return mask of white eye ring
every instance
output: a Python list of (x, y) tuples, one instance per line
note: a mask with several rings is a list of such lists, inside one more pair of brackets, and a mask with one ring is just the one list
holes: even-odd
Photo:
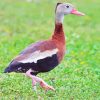
[(66, 7), (69, 8), (68, 4)]

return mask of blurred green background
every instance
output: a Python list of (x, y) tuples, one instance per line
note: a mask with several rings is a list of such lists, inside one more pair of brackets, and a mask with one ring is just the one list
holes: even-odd
[[(0, 0), (0, 100), (55, 100), (100, 100), (100, 34), (100, 1), (98, 0)], [(37, 93), (32, 90), (31, 79), (30, 79), (26, 77), (21, 74), (17, 74), (13, 73), (9, 74), (4, 74), (3, 72), (5, 68), (14, 57), (27, 46), (32, 43), (40, 40), (44, 40), (49, 38), (53, 32), (54, 28), (54, 20), (55, 14), (54, 12), (56, 4), (56, 3), (60, 1), (61, 2), (69, 2), (76, 6), (78, 9), (86, 14), (86, 16), (82, 17), (74, 16), (76, 15), (71, 15), (65, 16), (64, 25), (64, 29), (66, 36), (66, 45), (67, 51), (63, 61), (60, 65), (50, 72), (48, 73), (39, 74), (38, 76), (42, 78), (49, 84), (55, 87), (56, 91), (55, 92), (49, 91), (45, 93), (44, 90), (37, 86)]]

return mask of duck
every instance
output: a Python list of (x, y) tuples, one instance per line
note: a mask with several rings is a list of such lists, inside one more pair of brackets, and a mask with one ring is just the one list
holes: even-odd
[(45, 90), (55, 90), (53, 86), (48, 85), (43, 79), (37, 76), (37, 74), (51, 71), (52, 70), (57, 66), (60, 64), (64, 57), (66, 49), (66, 45), (65, 34), (63, 28), (63, 24), (64, 16), (67, 15), (72, 14), (80, 16), (84, 16), (85, 14), (81, 12), (78, 11), (72, 4), (68, 3), (58, 3), (56, 4), (55, 13), (55, 26), (54, 31), (50, 39), (41, 41), (34, 43), (33, 43), (27, 47), (21, 52), (20, 52), (18, 56), (17, 56), (12, 60), (8, 66), (8, 67), (5, 68), (4, 73), (12, 73), (10, 72), (22, 73), (26, 75), (27, 76), (32, 79), (32, 84), (33, 88), (35, 87), (38, 82), (40, 86), (40, 87), (44, 89)]

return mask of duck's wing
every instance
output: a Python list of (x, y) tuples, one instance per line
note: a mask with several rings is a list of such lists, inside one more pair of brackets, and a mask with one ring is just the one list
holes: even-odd
[[(40, 41), (42, 42), (38, 42), (34, 44), (32, 44), (25, 49), (14, 59), (12, 61), (9, 65), (5, 70), (5, 72), (25, 72), (29, 69), (32, 68), (36, 71), (37, 71), (41, 70), (39, 69), (40, 67), (40, 65), (42, 69), (42, 66), (41, 65), (48, 65), (47, 68), (48, 66), (52, 67), (58, 64), (58, 60), (57, 55), (58, 50), (54, 42), (52, 41)], [(50, 64), (51, 60), (53, 65), (51, 66)], [(51, 70), (49, 69), (43, 69), (46, 70)]]

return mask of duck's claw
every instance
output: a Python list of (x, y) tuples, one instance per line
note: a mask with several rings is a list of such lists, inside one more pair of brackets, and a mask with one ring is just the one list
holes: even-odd
[(50, 90), (55, 91), (55, 89), (51, 86), (44, 82), (42, 82), (41, 81), (40, 86), (46, 90), (46, 91)]

